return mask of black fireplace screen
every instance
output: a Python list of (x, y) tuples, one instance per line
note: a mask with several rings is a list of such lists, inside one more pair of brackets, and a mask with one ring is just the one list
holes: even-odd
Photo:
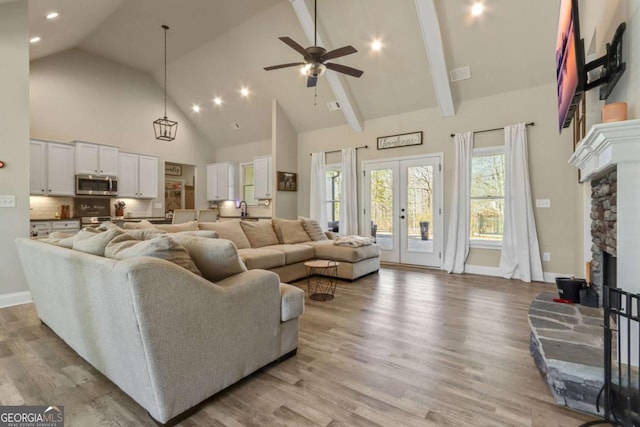
[(621, 426), (640, 426), (640, 319), (640, 295), (626, 292), (620, 289), (605, 286), (603, 298), (604, 316), (604, 385), (598, 397), (597, 406), (602, 402), (604, 411), (604, 421), (596, 421), (583, 424), (584, 427), (605, 423)]

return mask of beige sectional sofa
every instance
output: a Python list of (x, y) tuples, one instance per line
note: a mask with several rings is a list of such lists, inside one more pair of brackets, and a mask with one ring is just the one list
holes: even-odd
[(239, 254), (248, 269), (266, 269), (278, 274), (283, 283), (306, 277), (305, 262), (314, 259), (325, 259), (339, 261), (337, 276), (343, 279), (352, 280), (380, 270), (380, 248), (374, 244), (357, 247), (335, 245), (336, 241), (328, 239), (325, 233), (320, 228), (316, 221), (304, 218), (296, 220), (276, 219), (271, 220), (251, 221), (234, 220), (215, 222), (199, 222), (195, 221), (174, 225), (153, 225), (149, 223), (125, 224), (125, 227), (153, 227), (170, 232), (204, 230), (216, 231), (220, 238), (232, 241), (238, 249)]
[(154, 235), (153, 229), (128, 232), (113, 228), (99, 233), (84, 230), (74, 236), (50, 236), (49, 243), (27, 238), (16, 239), (16, 245), (39, 318), (78, 353), (147, 410), (155, 420), (165, 424), (212, 395), (271, 362), (294, 353), (298, 344), (298, 317), (303, 313), (304, 295), (302, 290), (282, 283), (275, 273), (262, 270), (247, 271), (233, 244), (227, 240), (172, 234)]

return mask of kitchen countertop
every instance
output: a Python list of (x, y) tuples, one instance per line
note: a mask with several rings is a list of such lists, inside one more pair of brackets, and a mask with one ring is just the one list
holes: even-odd
[(36, 222), (41, 221), (45, 222), (60, 221), (60, 222), (65, 221), (79, 221), (82, 219), (78, 218), (69, 218), (65, 219), (55, 218), (38, 218), (36, 219), (30, 218), (30, 222)]

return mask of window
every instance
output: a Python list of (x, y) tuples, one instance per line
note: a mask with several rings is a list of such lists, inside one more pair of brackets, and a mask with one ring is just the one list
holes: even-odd
[(339, 222), (340, 210), (341, 184), (342, 178), (341, 169), (341, 165), (328, 165), (325, 167), (326, 185), (327, 209), (327, 219), (330, 224), (329, 227), (330, 230), (334, 228), (331, 223)]
[(502, 241), (504, 218), (505, 160), (503, 147), (489, 147), (491, 148), (474, 149), (472, 161), (470, 211), (471, 216), (470, 223), (470, 235), (471, 243), (476, 247), (489, 246), (500, 246)]
[(241, 200), (243, 200), (249, 205), (258, 205), (259, 201), (254, 199), (254, 168), (253, 163), (245, 163), (240, 165), (241, 179)]

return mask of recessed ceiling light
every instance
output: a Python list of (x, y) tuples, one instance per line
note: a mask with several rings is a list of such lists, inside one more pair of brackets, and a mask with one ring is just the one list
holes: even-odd
[(41, 38), (39, 36), (35, 36), (30, 39), (30, 43), (39, 43), (37, 42), (41, 41)]
[(242, 87), (240, 90), (241, 95), (244, 97), (248, 97), (250, 92), (249, 93), (249, 89), (246, 87)]
[(221, 105), (223, 101), (222, 100), (220, 97), (216, 96), (213, 100), (214, 104), (218, 105), (219, 106)]
[(484, 4), (480, 2), (476, 2), (472, 7), (471, 10), (471, 14), (474, 16), (479, 16), (483, 13), (484, 9)]
[(192, 107), (192, 109), (195, 113), (199, 113), (200, 111), (200, 106), (196, 104), (195, 103)]
[(379, 39), (375, 39), (377, 40), (372, 41), (371, 45), (371, 49), (374, 51), (380, 51), (382, 48), (382, 43)]
[(58, 12), (51, 12), (46, 15), (46, 19), (51, 20), (56, 18), (60, 15), (59, 14)]

